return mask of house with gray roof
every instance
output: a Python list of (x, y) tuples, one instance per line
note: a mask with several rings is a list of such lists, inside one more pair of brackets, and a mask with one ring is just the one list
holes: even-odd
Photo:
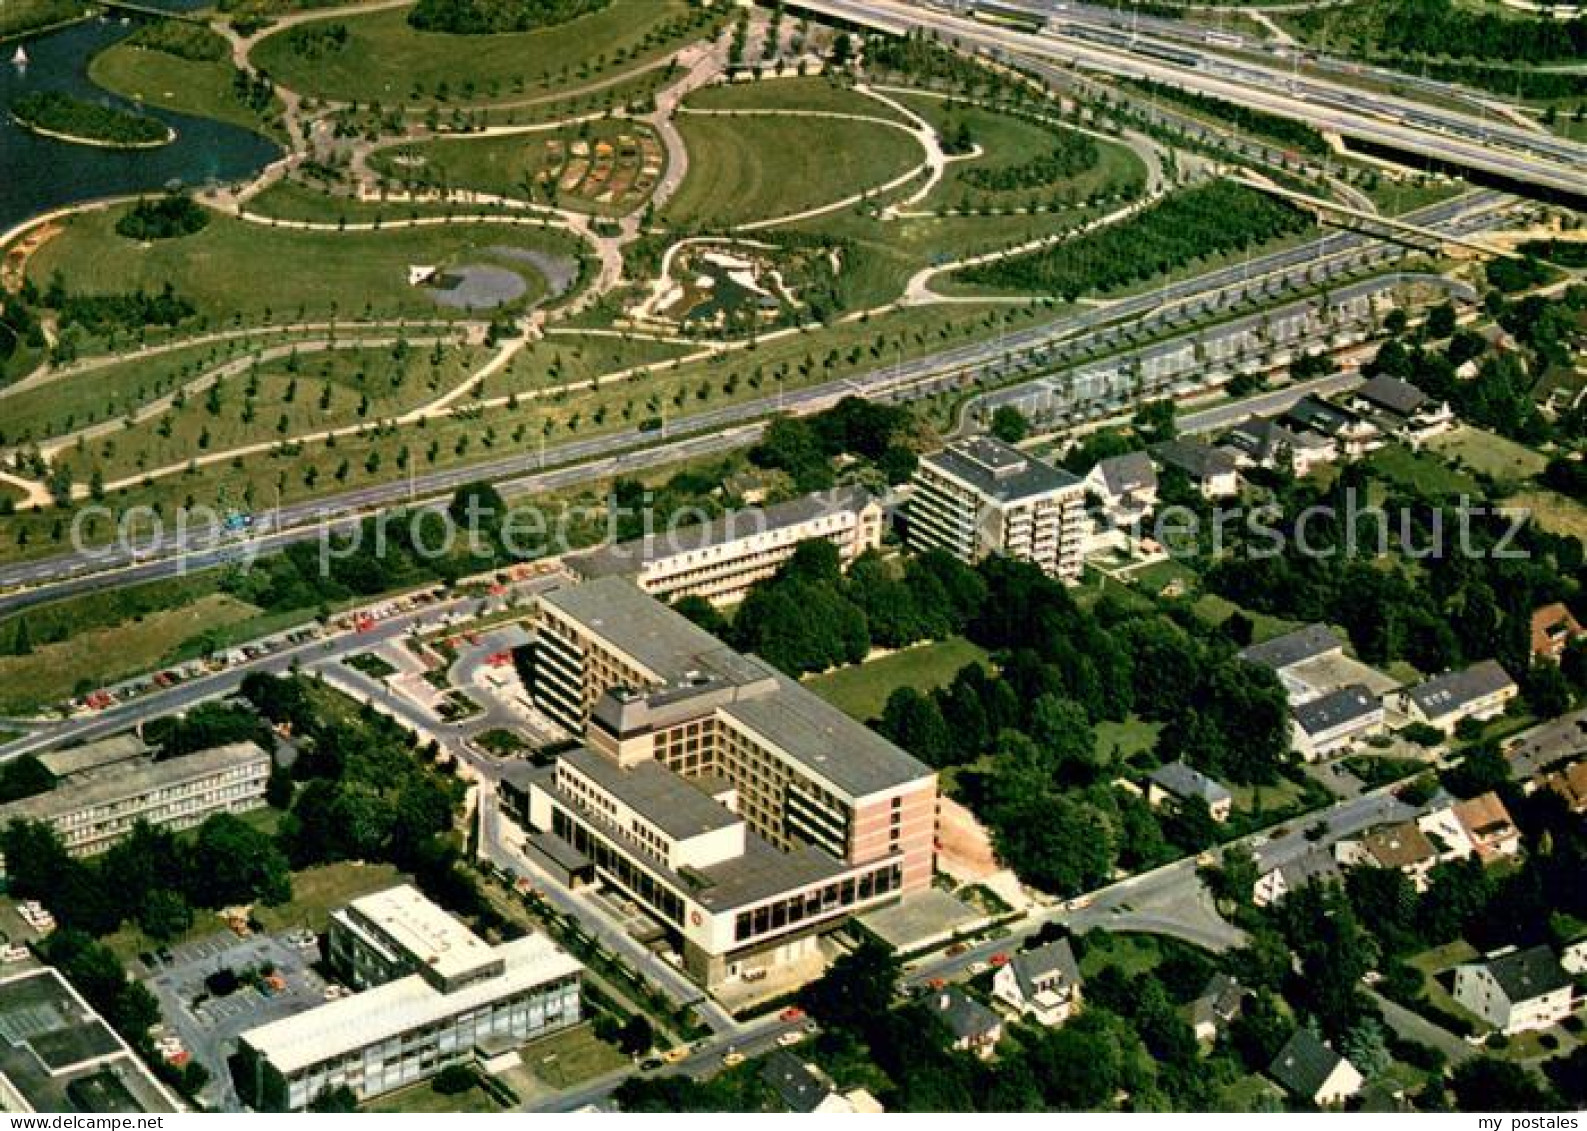
[(1198, 1040), (1210, 1042), (1239, 1015), (1248, 992), (1237, 980), (1225, 973), (1219, 972), (1211, 977), (1199, 996), (1186, 1006), (1186, 1016)]
[(1078, 1010), (1082, 1003), (1083, 978), (1068, 938), (1017, 954), (996, 972), (993, 985), (993, 996), (1043, 1025), (1050, 1026), (1062, 1024)]
[(762, 1080), (771, 1088), (788, 1112), (801, 1114), (825, 1114), (852, 1113), (853, 1106), (812, 1068), (786, 1049), (775, 1049), (763, 1062), (760, 1074)]
[(1434, 400), (1415, 386), (1401, 379), (1380, 373), (1356, 389), (1351, 396), (1351, 406), (1372, 418), (1384, 429), (1415, 447), (1430, 437), (1450, 430), (1457, 419), (1448, 404)]
[(1363, 414), (1336, 404), (1314, 394), (1303, 397), (1280, 417), (1285, 426), (1297, 431), (1317, 433), (1333, 440), (1341, 456), (1353, 459), (1382, 446), (1382, 429)]
[(1199, 441), (1175, 440), (1156, 445), (1152, 450), (1152, 455), (1159, 467), (1175, 469), (1184, 473), (1203, 497), (1210, 500), (1232, 497), (1239, 492), (1238, 467), (1234, 456), (1228, 452)]
[(1220, 822), (1227, 820), (1231, 812), (1233, 799), (1230, 790), (1221, 783), (1181, 761), (1175, 761), (1153, 771), (1148, 778), (1147, 800), (1153, 806), (1177, 806), (1193, 798), (1204, 802), (1214, 820)]
[(984, 1059), (990, 1057), (1002, 1035), (1002, 1020), (995, 1011), (971, 997), (957, 986), (950, 986), (942, 990), (933, 992), (924, 1000), (928, 1011), (942, 1022), (950, 1034), (951, 1046), (954, 1050), (970, 1052)]
[(1385, 716), (1382, 702), (1363, 685), (1353, 684), (1292, 706), (1292, 739), (1294, 747), (1308, 762), (1339, 755), (1367, 737), (1384, 732)]
[(1312, 660), (1343, 653), (1344, 643), (1326, 624), (1311, 624), (1246, 648), (1238, 654), (1242, 660), (1280, 672)]
[(1498, 952), (1479, 962), (1464, 964), (1456, 968), (1453, 994), (1455, 1001), (1506, 1034), (1548, 1028), (1570, 1016), (1576, 1003), (1574, 982), (1549, 947), (1540, 945), (1520, 950), (1512, 948)]
[(1502, 666), (1493, 660), (1484, 660), (1467, 668), (1438, 675), (1396, 694), (1399, 710), (1413, 720), (1449, 733), (1464, 719), (1488, 720), (1502, 714), (1509, 703), (1519, 695), (1519, 688)]
[(1335, 882), (1342, 879), (1342, 869), (1332, 852), (1313, 845), (1297, 857), (1271, 868), (1259, 877), (1253, 889), (1253, 903), (1261, 908), (1277, 903), (1290, 893), (1314, 884)]
[(1268, 1072), (1269, 1076), (1294, 1096), (1320, 1107), (1338, 1106), (1360, 1091), (1364, 1081), (1362, 1074), (1345, 1058), (1330, 1048), (1308, 1030), (1303, 1028), (1296, 1030), (1277, 1055)]
[(1158, 479), (1156, 469), (1146, 451), (1138, 451), (1103, 459), (1093, 467), (1084, 480), (1088, 492), (1100, 499), (1108, 522), (1115, 527), (1128, 527), (1140, 521), (1155, 507), (1158, 499)]
[(1332, 439), (1313, 432), (1293, 431), (1275, 419), (1254, 417), (1239, 424), (1224, 436), (1223, 443), (1241, 466), (1288, 471), (1297, 476), (1305, 476), (1317, 467), (1335, 461), (1338, 456), (1338, 448)]

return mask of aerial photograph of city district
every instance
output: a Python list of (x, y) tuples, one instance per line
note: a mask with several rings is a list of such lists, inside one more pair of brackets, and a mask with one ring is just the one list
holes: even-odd
[(0, 0), (0, 1124), (150, 1130), (198, 1118), (521, 1114), (1065, 1112), (1077, 1120), (1146, 1122), (1220, 1112), (1380, 1121), (1427, 1112), (1464, 1131), (1578, 1130), (1587, 1092), (1587, 15), (1581, 0)]

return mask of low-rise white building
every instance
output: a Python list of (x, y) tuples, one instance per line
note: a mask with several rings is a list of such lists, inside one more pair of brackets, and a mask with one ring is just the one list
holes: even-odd
[(1330, 1048), (1306, 1029), (1297, 1029), (1278, 1054), (1269, 1069), (1269, 1075), (1293, 1095), (1321, 1107), (1339, 1106), (1362, 1089), (1364, 1078), (1351, 1062)]
[(1385, 715), (1382, 703), (1362, 685), (1350, 685), (1292, 707), (1292, 736), (1294, 748), (1308, 761), (1316, 761), (1345, 752), (1359, 742), (1385, 731)]

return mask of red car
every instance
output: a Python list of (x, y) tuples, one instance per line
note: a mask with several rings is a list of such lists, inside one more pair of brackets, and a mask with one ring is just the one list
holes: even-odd
[(802, 1020), (805, 1015), (804, 1011), (798, 1006), (789, 1006), (779, 1014), (779, 1019), (784, 1022), (796, 1022)]
[(1010, 961), (1009, 956), (1005, 953), (1000, 952), (991, 956), (988, 963), (993, 967), (1000, 967), (1005, 965)]

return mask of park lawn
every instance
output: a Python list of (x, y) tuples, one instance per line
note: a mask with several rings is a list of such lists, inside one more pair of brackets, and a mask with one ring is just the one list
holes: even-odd
[[(1046, 318), (1043, 309), (972, 305), (915, 308), (830, 327), (817, 339), (803, 332), (761, 338), (753, 352), (728, 354), (625, 380), (603, 382), (598, 390), (565, 390), (482, 408), (467, 400), (446, 417), (341, 436), (334, 447), (319, 443), (306, 444), (286, 462), (274, 449), (233, 458), (217, 447), (210, 462), (168, 477), (112, 490), (110, 499), (120, 507), (193, 501), (213, 505), (248, 499), (287, 503), (389, 481), (402, 449), (408, 448), (417, 474), (528, 451), (540, 436), (549, 448), (593, 435), (638, 429), (653, 403), (664, 404), (671, 433), (688, 432), (690, 415), (774, 393), (779, 373), (786, 391), (891, 364), (901, 345), (908, 354), (981, 340), (1006, 327), (1010, 332)], [(0, 516), (0, 560), (37, 556), (67, 548), (66, 526), (53, 511)], [(93, 545), (108, 533), (104, 525), (86, 532), (85, 544)], [(370, 469), (369, 456), (380, 452), (378, 465)]]
[(301, 335), (261, 331), (240, 337), (166, 349), (156, 353), (58, 374), (39, 384), (12, 392), (0, 391), (0, 444), (25, 443), (41, 440), (126, 414), (165, 394), (207, 370), (269, 346), (288, 343)]
[(828, 118), (765, 116), (743, 117), (681, 115), (677, 121), (690, 154), (690, 171), (664, 213), (670, 223), (714, 229), (796, 214), (875, 189), (918, 166), (924, 155), (913, 134), (887, 125)]
[(309, 57), (293, 47), (291, 30), (268, 36), (253, 49), (252, 61), (292, 90), (321, 97), (391, 104), (422, 100), (426, 106), (441, 88), (464, 103), (499, 102), (521, 96), (528, 87), (561, 88), (585, 84), (624, 63), (650, 60), (682, 45), (694, 32), (661, 35), (663, 25), (674, 25), (691, 12), (684, 0), (615, 0), (603, 9), (566, 23), (522, 33), (482, 35), (456, 35), (416, 30), (408, 24), (406, 7), (338, 18), (349, 33), (343, 49)]
[(1433, 454), (1416, 452), (1401, 444), (1395, 443), (1386, 446), (1371, 455), (1367, 462), (1369, 469), (1392, 482), (1412, 491), (1418, 495), (1431, 497), (1476, 496), (1481, 495), (1481, 487), (1474, 479)]
[(900, 94), (897, 99), (922, 116), (943, 136), (951, 139), (963, 125), (973, 142), (983, 150), (981, 157), (956, 159), (949, 165), (940, 184), (919, 207), (923, 209), (1019, 208), (1060, 202), (1069, 207), (1096, 194), (1112, 197), (1125, 187), (1144, 185), (1146, 169), (1139, 157), (1123, 144), (1095, 138), (1098, 149), (1097, 163), (1079, 174), (1031, 188), (988, 191), (966, 179), (972, 170), (998, 171), (1017, 168), (1052, 151), (1056, 137), (1070, 131), (1066, 126), (945, 99)]
[(1458, 180), (1428, 179), (1419, 178), (1411, 181), (1396, 181), (1381, 173), (1376, 184), (1363, 190), (1384, 215), (1398, 216), (1449, 200), (1468, 190), (1470, 186)]
[(888, 698), (894, 690), (907, 685), (924, 692), (949, 684), (960, 669), (971, 663), (986, 664), (989, 657), (984, 650), (967, 640), (956, 637), (947, 640), (914, 646), (867, 662), (813, 677), (806, 682), (810, 689), (852, 717), (862, 721), (880, 716)]
[(407, 285), (409, 265), (432, 264), (445, 268), (483, 262), (517, 271), (527, 282), (527, 292), (504, 310), (545, 296), (547, 282), (532, 266), (503, 259), (493, 248), (533, 249), (576, 258), (576, 245), (566, 235), (533, 226), (458, 223), (374, 231), (312, 231), (271, 227), (215, 213), (202, 231), (186, 237), (143, 244), (118, 235), (114, 225), (130, 204), (71, 216), (62, 234), (43, 246), (29, 261), (28, 276), (42, 287), (59, 271), (70, 293), (125, 293), (139, 287), (156, 294), (169, 282), (212, 323), (290, 316), (399, 317), (462, 317), (464, 312), (439, 305), (428, 290)]
[(1162, 724), (1141, 719), (1133, 715), (1120, 722), (1104, 720), (1095, 724), (1094, 728), (1097, 750), (1111, 753), (1111, 765), (1118, 767), (1136, 755), (1154, 749), (1163, 728)]
[(169, 610), (149, 614), (139, 621), (83, 632), (59, 642), (37, 647), (30, 655), (0, 657), (0, 713), (34, 710), (63, 701), (83, 690), (91, 690), (160, 667), (181, 655), (185, 644), (219, 628), (252, 620), (259, 614), (257, 607), (218, 592)]
[(502, 1109), (478, 1083), (460, 1093), (447, 1095), (438, 1091), (431, 1080), (379, 1096), (362, 1104), (358, 1110), (371, 1113), (428, 1114), (477, 1114), (498, 1112)]
[[(496, 136), (467, 135), (387, 148), (373, 157), (370, 164), (383, 174), (403, 184), (466, 190), (539, 203), (554, 201), (557, 205), (618, 216), (643, 205), (642, 194), (626, 191), (614, 200), (601, 200), (606, 185), (621, 183), (632, 189), (643, 161), (639, 146), (649, 139), (664, 171), (666, 153), (650, 128), (625, 121), (606, 121), (565, 128)], [(565, 190), (555, 182), (581, 160), (568, 154), (579, 141), (591, 147), (603, 143), (628, 152), (626, 173), (618, 170), (598, 191), (587, 191), (595, 182), (589, 178)], [(562, 156), (552, 156), (553, 145), (562, 146)], [(581, 166), (588, 170), (592, 163), (585, 158)]]
[[(923, 216), (883, 219), (848, 209), (789, 226), (788, 231), (853, 241), (854, 253), (845, 257), (839, 280), (843, 301), (849, 308), (874, 309), (899, 298), (916, 271), (1052, 236), (1084, 218), (1091, 210), (1081, 209), (1076, 211), (1019, 215), (950, 217)], [(947, 284), (948, 276), (939, 276), (938, 283)]]
[(1541, 528), (1556, 534), (1564, 535), (1587, 541), (1587, 506), (1551, 490), (1538, 488), (1524, 491), (1505, 499), (1505, 508), (1528, 512)]
[(1529, 479), (1541, 474), (1548, 462), (1544, 455), (1522, 444), (1491, 432), (1471, 426), (1461, 426), (1453, 431), (1430, 439), (1427, 446), (1452, 462), (1502, 481)]
[(305, 927), (318, 933), (325, 931), (332, 911), (359, 897), (403, 882), (404, 878), (394, 866), (382, 863), (340, 862), (315, 867), (292, 873), (292, 900), (275, 907), (257, 905), (253, 913), (265, 930), (273, 933)]
[(700, 348), (690, 343), (670, 342), (623, 336), (555, 331), (545, 337), (532, 342), (516, 355), (502, 376), (492, 381), (486, 389), (487, 396), (505, 391), (524, 392), (580, 382), (646, 365), (656, 365), (701, 352)]
[(884, 102), (822, 76), (773, 78), (750, 82), (739, 82), (708, 86), (691, 93), (683, 104), (690, 109), (729, 110), (751, 109), (813, 111), (877, 117), (908, 124), (908, 118)]
[(282, 107), (278, 98), (272, 98), (268, 114), (258, 114), (237, 97), (233, 83), (237, 71), (228, 58), (217, 60), (195, 60), (121, 41), (96, 55), (89, 64), (89, 76), (96, 84), (147, 106), (218, 120), (248, 129), (277, 141), (283, 140), (283, 131), (277, 123)]
[[(210, 391), (192, 393), (184, 402), (112, 435), (90, 442), (82, 453), (70, 448), (59, 457), (79, 479), (87, 479), (96, 468), (110, 481), (182, 462), (206, 451), (223, 451), (328, 429), (381, 421), (426, 404), (461, 383), (486, 359), (487, 351), (477, 347), (443, 346), (438, 366), (428, 344), (415, 343), (404, 360), (395, 359), (392, 348), (354, 348), (301, 353), (296, 360), (281, 358), (260, 364), (255, 375), (230, 377), (221, 384), (217, 406)], [(247, 397), (249, 382), (257, 382), (257, 395)]]

